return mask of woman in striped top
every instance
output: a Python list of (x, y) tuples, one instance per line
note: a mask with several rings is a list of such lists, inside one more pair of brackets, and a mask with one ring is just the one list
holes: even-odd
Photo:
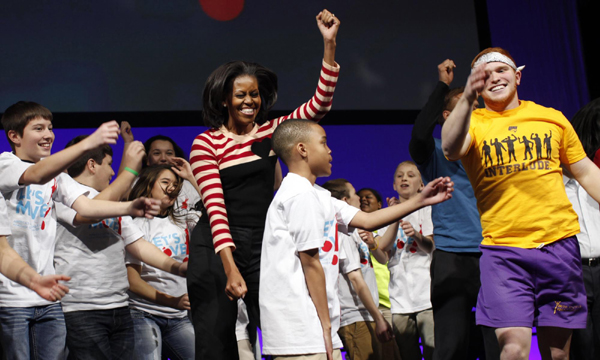
[(222, 65), (211, 74), (206, 83), (203, 96), (204, 120), (209, 129), (194, 139), (190, 156), (190, 163), (201, 192), (206, 211), (192, 235), (188, 276), (188, 288), (196, 337), (196, 358), (209, 359), (238, 359), (235, 326), (237, 314), (237, 297), (245, 300), (250, 320), (249, 330), (251, 343), (255, 344), (256, 328), (259, 324), (258, 291), (262, 239), (267, 209), (272, 199), (277, 158), (271, 148), (271, 134), (281, 122), (291, 118), (319, 120), (329, 111), (340, 67), (334, 60), (339, 19), (324, 9), (317, 17), (317, 23), (324, 40), (324, 59), (316, 93), (311, 99), (286, 116), (267, 121), (267, 112), (275, 103), (277, 96), (277, 75), (258, 64), (236, 61)]

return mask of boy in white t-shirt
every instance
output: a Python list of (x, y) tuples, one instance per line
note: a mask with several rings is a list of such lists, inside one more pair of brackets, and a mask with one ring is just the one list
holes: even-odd
[(62, 296), (69, 291), (68, 287), (58, 281), (67, 281), (71, 279), (67, 276), (54, 274), (42, 276), (29, 266), (10, 245), (6, 237), (11, 235), (11, 230), (6, 209), (6, 204), (4, 198), (0, 192), (0, 273), (12, 281), (16, 282), (32, 290), (45, 299), (49, 301), (53, 301), (60, 300)]
[[(143, 240), (144, 233), (129, 215), (101, 220), (81, 218), (73, 209), (57, 202), (56, 207), (58, 223), (54, 263), (57, 271), (71, 274), (70, 291), (61, 301), (67, 329), (67, 345), (70, 357), (77, 359), (124, 359), (133, 357), (134, 341), (134, 330), (127, 293), (129, 286), (125, 264), (125, 249), (145, 262), (177, 275), (186, 273), (187, 264), (182, 266), (149, 243)], [(93, 198), (120, 197), (119, 191), (127, 191), (135, 178), (129, 170), (123, 173), (109, 186), (110, 181), (114, 174), (112, 167), (112, 148), (105, 145), (88, 152), (69, 167), (68, 174), (88, 191), (87, 196)], [(134, 172), (140, 169), (144, 153), (142, 144), (138, 142), (128, 148), (124, 157), (125, 166)], [(67, 143), (67, 149), (84, 140), (88, 136), (82, 135)]]
[(297, 356), (318, 359), (341, 359), (340, 349), (342, 345), (338, 335), (340, 308), (337, 292), (337, 281), (339, 273), (339, 255), (340, 247), (337, 230), (348, 233), (349, 227), (357, 227), (372, 230), (398, 220), (407, 214), (419, 208), (449, 199), (454, 186), (449, 178), (439, 178), (428, 184), (420, 195), (402, 204), (369, 214), (331, 197), (330, 193), (315, 184), (316, 177), (331, 175), (331, 150), (327, 147), (326, 134), (322, 127), (311, 121), (303, 120), (287, 120), (278, 126), (272, 137), (274, 151), (288, 167), (289, 173), (283, 181), (268, 210), (262, 249), (259, 295), (264, 346), (263, 351), (278, 358), (293, 358)]
[[(149, 199), (134, 202), (120, 203), (88, 199), (84, 194), (88, 192), (62, 171), (86, 152), (106, 144), (115, 143), (119, 131), (117, 122), (105, 123), (88, 138), (77, 145), (50, 156), (54, 136), (52, 129), (52, 114), (47, 108), (32, 102), (19, 102), (6, 109), (1, 121), (13, 151), (0, 154), (0, 191), (4, 196), (11, 228), (11, 235), (7, 237), (9, 245), (36, 271), (43, 275), (54, 274), (53, 259), (56, 236), (56, 216), (53, 211), (55, 202), (60, 202), (73, 208), (84, 216), (100, 218), (129, 214), (139, 216), (156, 214), (159, 210), (156, 201)], [(64, 354), (66, 333), (63, 313), (60, 304), (46, 300), (31, 290), (0, 275), (0, 340), (6, 357), (12, 359), (30, 358), (34, 353), (42, 353), (49, 358), (61, 358)]]
[[(338, 231), (341, 245), (346, 254), (346, 259), (340, 261), (339, 289), (338, 293), (341, 307), (341, 321), (338, 333), (344, 345), (347, 360), (375, 360), (381, 358), (381, 347), (378, 342), (385, 343), (393, 338), (392, 328), (378, 309), (379, 301), (379, 295), (376, 277), (370, 257), (370, 253), (367, 244), (363, 242), (356, 229), (350, 236)], [(360, 208), (360, 199), (351, 183), (344, 179), (335, 179), (326, 182), (322, 187), (331, 192), (332, 197), (341, 200), (354, 207)]]
[[(433, 226), (431, 218), (431, 207), (427, 206), (420, 209), (403, 218), (400, 223), (395, 223), (388, 227), (379, 242), (379, 250), (372, 252), (378, 261), (387, 261), (390, 272), (389, 292), (391, 305), (392, 319), (396, 341), (398, 345), (402, 359), (407, 360), (424, 358), (428, 360), (432, 358), (434, 346), (434, 328), (432, 306), (430, 299), (430, 287), (431, 283), (430, 274), (431, 254), (434, 248), (433, 237)], [(398, 206), (415, 197), (419, 196), (424, 187), (420, 173), (413, 161), (405, 161), (399, 164), (394, 174), (394, 189), (398, 194), (398, 199), (387, 200), (390, 206)], [(419, 343), (420, 336), (423, 349), (422, 355)]]

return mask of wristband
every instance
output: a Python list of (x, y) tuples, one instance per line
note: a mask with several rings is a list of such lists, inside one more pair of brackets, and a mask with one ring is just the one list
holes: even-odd
[(128, 167), (125, 167), (124, 170), (129, 172), (136, 176), (136, 177), (139, 176), (139, 173), (133, 169)]
[(377, 250), (379, 245), (377, 240), (375, 239), (379, 236), (377, 236), (374, 238), (374, 242), (376, 246), (373, 248), (369, 250), (372, 251)]

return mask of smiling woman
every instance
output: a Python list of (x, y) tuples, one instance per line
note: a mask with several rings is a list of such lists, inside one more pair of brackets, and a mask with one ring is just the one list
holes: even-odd
[(260, 323), (258, 296), (261, 249), (266, 213), (273, 196), (277, 158), (271, 148), (271, 137), (276, 127), (287, 119), (300, 118), (319, 121), (330, 109), (339, 69), (334, 59), (339, 21), (333, 14), (325, 10), (317, 15), (317, 23), (324, 40), (324, 57), (316, 93), (311, 99), (286, 116), (267, 121), (267, 113), (277, 99), (277, 75), (259, 64), (237, 61), (222, 65), (211, 74), (206, 83), (203, 96), (205, 123), (210, 129), (196, 137), (192, 146), (190, 161), (206, 210), (191, 238), (188, 286), (196, 337), (196, 353), (199, 358), (236, 360), (238, 356), (235, 328), (237, 303), (231, 299), (243, 298), (248, 309), (250, 342), (255, 344), (256, 328)]

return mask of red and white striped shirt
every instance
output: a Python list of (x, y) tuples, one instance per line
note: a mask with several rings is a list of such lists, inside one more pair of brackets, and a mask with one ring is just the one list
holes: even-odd
[(273, 195), (274, 172), (276, 160), (276, 156), (271, 147), (271, 137), (276, 127), (282, 122), (288, 119), (308, 119), (319, 121), (330, 109), (339, 71), (339, 66), (334, 67), (323, 62), (318, 85), (315, 94), (310, 100), (294, 110), (291, 114), (268, 121), (261, 125), (255, 125), (249, 134), (239, 135), (229, 132), (223, 125), (218, 129), (209, 129), (195, 138), (190, 155), (190, 163), (201, 192), (202, 200), (207, 212), (213, 238), (215, 253), (228, 246), (235, 247), (230, 230), (230, 225), (239, 226), (262, 227)]

